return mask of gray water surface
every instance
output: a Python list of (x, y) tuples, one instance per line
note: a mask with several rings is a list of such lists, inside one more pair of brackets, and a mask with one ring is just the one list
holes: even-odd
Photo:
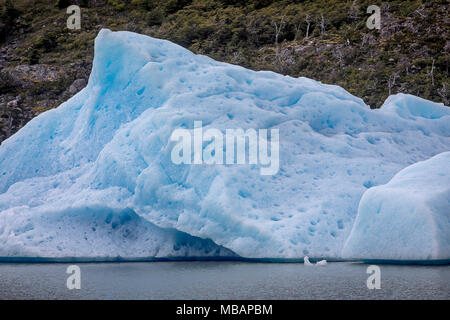
[(307, 266), (300, 263), (256, 263), (225, 261), (193, 261), (187, 262), (177, 261), (175, 262), (77, 263), (81, 270), (81, 290), (69, 290), (66, 286), (68, 275), (65, 271), (70, 264), (60, 263), (0, 263), (0, 299), (450, 299), (450, 266), (379, 265), (381, 269), (381, 289), (369, 290), (366, 285), (368, 264), (344, 262), (329, 263), (325, 267)]

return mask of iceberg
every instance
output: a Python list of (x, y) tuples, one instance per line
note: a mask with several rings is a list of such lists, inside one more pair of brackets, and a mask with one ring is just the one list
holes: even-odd
[(306, 256), (304, 258), (304, 265), (307, 266), (311, 266), (313, 265), (309, 260), (309, 258), (310, 257)]
[[(103, 29), (95, 39), (95, 56), (89, 82), (83, 90), (57, 108), (41, 114), (0, 145), (0, 256), (9, 257), (136, 257), (236, 256), (251, 258), (300, 259), (306, 255), (315, 258), (339, 258), (356, 218), (359, 201), (368, 188), (385, 184), (400, 170), (412, 164), (450, 150), (450, 108), (411, 95), (399, 94), (389, 97), (380, 110), (371, 110), (363, 101), (337, 86), (324, 84), (307, 78), (294, 78), (266, 71), (257, 72), (197, 55), (171, 42), (129, 32), (113, 32)], [(195, 121), (201, 121), (205, 130), (212, 129), (225, 133), (227, 129), (279, 130), (279, 167), (274, 175), (260, 175), (261, 164), (196, 164), (174, 163), (171, 154), (176, 143), (169, 138), (177, 128), (193, 132)], [(206, 150), (209, 146), (202, 144), (199, 148)]]
[(400, 171), (386, 184), (371, 188), (365, 192), (360, 202), (357, 217), (352, 231), (345, 245), (343, 252), (344, 257), (359, 258), (370, 260), (404, 260), (408, 261), (425, 260), (450, 260), (450, 152), (444, 152), (429, 159), (412, 165)]

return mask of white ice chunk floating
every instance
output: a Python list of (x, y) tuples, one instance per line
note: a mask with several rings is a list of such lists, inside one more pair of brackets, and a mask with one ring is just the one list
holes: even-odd
[(306, 256), (304, 258), (304, 265), (307, 266), (311, 266), (313, 265), (309, 260), (309, 258), (310, 257)]
[(317, 266), (323, 266), (327, 265), (327, 260), (323, 259), (325, 260), (321, 260), (317, 262), (316, 263)]

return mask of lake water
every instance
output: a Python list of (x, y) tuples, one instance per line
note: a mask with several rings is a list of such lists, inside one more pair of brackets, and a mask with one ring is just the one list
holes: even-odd
[(450, 299), (450, 266), (379, 265), (381, 269), (381, 289), (369, 290), (366, 285), (368, 264), (344, 262), (329, 263), (325, 267), (307, 266), (300, 263), (254, 263), (230, 261), (179, 261), (175, 262), (77, 263), (81, 270), (81, 290), (68, 290), (66, 286), (67, 277), (66, 270), (70, 264), (60, 263), (0, 263), (0, 299)]

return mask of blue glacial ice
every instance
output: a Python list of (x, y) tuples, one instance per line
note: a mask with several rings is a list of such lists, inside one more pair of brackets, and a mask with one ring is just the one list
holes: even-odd
[[(94, 64), (87, 87), (57, 108), (39, 115), (0, 146), (0, 256), (91, 257), (216, 256), (235, 254), (245, 257), (265, 258), (341, 257), (343, 246), (352, 229), (361, 197), (368, 188), (387, 183), (398, 171), (414, 163), (450, 150), (450, 108), (414, 96), (401, 94), (390, 96), (380, 110), (371, 110), (363, 101), (337, 86), (328, 85), (306, 78), (294, 78), (266, 71), (256, 72), (198, 55), (170, 42), (133, 33), (102, 30), (96, 38)], [(174, 164), (170, 157), (174, 143), (168, 141), (174, 130), (180, 128), (192, 130), (195, 120), (202, 120), (204, 128), (228, 129), (239, 128), (278, 128), (280, 138), (280, 167), (276, 175), (261, 176), (258, 165), (196, 165)], [(405, 245), (392, 239), (391, 246)]]
[(450, 152), (444, 152), (430, 159), (416, 163), (400, 171), (386, 184), (371, 188), (364, 193), (360, 202), (357, 217), (352, 231), (344, 247), (343, 256), (355, 258), (386, 260), (450, 260)]

